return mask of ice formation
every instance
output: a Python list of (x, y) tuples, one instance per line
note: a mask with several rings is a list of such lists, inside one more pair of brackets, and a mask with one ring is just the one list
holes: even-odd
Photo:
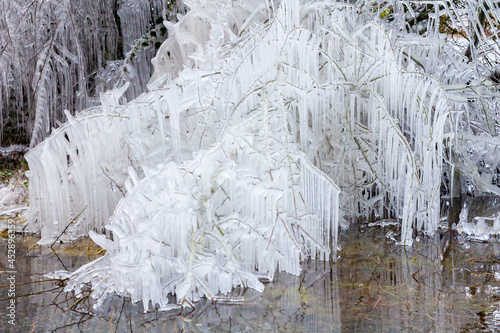
[[(177, 12), (183, 12), (182, 1), (144, 0), (56, 0), (52, 1), (0, 0), (0, 140), (11, 142), (31, 140), (33, 146), (45, 138), (65, 119), (64, 110), (69, 110), (72, 114), (97, 104), (99, 92), (113, 89), (115, 84), (127, 80), (133, 83), (126, 95), (131, 100), (144, 91), (152, 69), (150, 59), (154, 54), (155, 46), (148, 43), (153, 39), (141, 40), (151, 29), (151, 20), (174, 18)], [(139, 44), (132, 62), (130, 54), (136, 44)], [(127, 61), (123, 60), (128, 55)]]
[[(441, 38), (421, 40), (424, 47), (414, 41), (394, 38), (368, 14), (380, 15), (355, 5), (336, 2), (303, 2), (292, 0), (277, 2), (185, 0), (191, 10), (175, 24), (167, 24), (170, 34), (153, 61), (156, 68), (146, 93), (123, 105), (118, 104), (126, 87), (101, 96), (102, 105), (68, 118), (68, 122), (26, 155), (29, 163), (31, 229), (42, 233), (42, 243), (88, 233), (108, 254), (70, 274), (67, 290), (78, 290), (90, 282), (95, 299), (111, 292), (130, 296), (133, 301), (143, 301), (144, 306), (168, 307), (168, 294), (175, 294), (178, 303), (187, 304), (205, 296), (215, 300), (237, 286), (263, 289), (261, 279), (272, 279), (276, 268), (298, 275), (302, 258), (335, 258), (338, 227), (343, 219), (360, 215), (367, 219), (394, 218), (402, 224), (401, 244), (411, 245), (414, 230), (433, 234), (438, 228), (443, 170), (453, 170), (452, 149), (458, 145), (456, 136), (462, 115), (468, 112), (468, 93), (457, 88), (455, 73), (466, 76), (472, 72), (455, 68), (429, 74), (418, 69), (446, 56)], [(100, 234), (103, 226), (112, 233), (112, 238)]]
[[(338, 225), (339, 188), (296, 147), (295, 139), (288, 131), (287, 111), (283, 104), (284, 94), (275, 86), (264, 87), (263, 83), (274, 80), (279, 73), (274, 59), (267, 60), (270, 43), (257, 36), (244, 36), (248, 44), (241, 46), (225, 45), (235, 49), (234, 55), (217, 63), (201, 62), (195, 64), (196, 70), (187, 67), (179, 73), (167, 73), (173, 81), (152, 83), (160, 87), (123, 106), (117, 105), (121, 91), (102, 97), (103, 105), (74, 118), (68, 115), (69, 121), (27, 155), (30, 165), (32, 228), (42, 232), (42, 243), (82, 234), (93, 228), (99, 230), (114, 211), (105, 227), (112, 232), (113, 241), (91, 232), (93, 239), (108, 251), (108, 255), (75, 272), (67, 289), (78, 288), (83, 283), (92, 282), (95, 295), (114, 292), (130, 295), (133, 299), (166, 307), (169, 293), (176, 294), (178, 302), (192, 302), (203, 296), (214, 299), (237, 286), (264, 288), (258, 278), (271, 280), (277, 267), (292, 274), (300, 274), (302, 257), (328, 259), (335, 250)], [(209, 28), (211, 37), (204, 45), (207, 58), (220, 56), (224, 42), (238, 38), (232, 30), (226, 30), (220, 17), (227, 14), (230, 3), (204, 6), (214, 21)], [(252, 67), (259, 62), (268, 65), (256, 75), (252, 75)], [(260, 94), (245, 96), (255, 83), (259, 85)], [(242, 55), (256, 49), (254, 56), (241, 63)], [(182, 24), (198, 11), (192, 10), (178, 25)], [(106, 136), (113, 132), (115, 140)], [(273, 30), (283, 29), (275, 24)], [(176, 31), (171, 38), (181, 35)]]
[(490, 216), (480, 216), (474, 217), (469, 223), (468, 216), (468, 208), (466, 207), (461, 210), (459, 223), (457, 227), (458, 232), (468, 235), (477, 240), (486, 241), (491, 237), (495, 235), (500, 233), (500, 213), (497, 213)]

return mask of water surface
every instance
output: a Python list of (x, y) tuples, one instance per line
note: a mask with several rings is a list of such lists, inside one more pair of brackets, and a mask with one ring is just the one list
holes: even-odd
[[(7, 273), (1, 273), (0, 301), (2, 326), (14, 332), (267, 332), (500, 332), (500, 244), (495, 242), (485, 243), (471, 242), (444, 234), (430, 238), (422, 237), (410, 248), (395, 245), (390, 236), (391, 229), (360, 225), (342, 233), (338, 261), (334, 264), (312, 261), (305, 262), (302, 276), (278, 274), (275, 282), (267, 284), (263, 293), (240, 289), (234, 291), (233, 298), (244, 297), (244, 302), (237, 304), (213, 303), (207, 300), (197, 303), (194, 308), (164, 312), (144, 312), (141, 304), (132, 304), (126, 299), (118, 297), (107, 299), (103, 307), (97, 310), (92, 308), (93, 302), (88, 298), (76, 299), (73, 294), (62, 293), (63, 283), (46, 279), (45, 273), (62, 269), (73, 271), (78, 267), (102, 255), (96, 245), (87, 240), (68, 245), (54, 244), (53, 249), (36, 245), (37, 238), (17, 235), (16, 282), (17, 305), (16, 327), (7, 326), (6, 308), (7, 304)], [(6, 253), (7, 239), (2, 238), (2, 253)], [(0, 270), (7, 271), (5, 257)]]

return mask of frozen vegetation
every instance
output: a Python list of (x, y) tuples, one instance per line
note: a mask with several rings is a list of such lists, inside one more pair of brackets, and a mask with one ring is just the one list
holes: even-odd
[[(141, 86), (138, 80), (117, 79), (115, 89), (100, 92), (100, 105), (72, 115), (66, 110), (67, 121), (28, 153), (30, 199), (30, 231), (40, 232), (45, 244), (89, 234), (107, 252), (105, 256), (73, 272), (56, 273), (70, 278), (66, 290), (80, 291), (90, 284), (93, 296), (101, 302), (106, 294), (126, 295), (148, 307), (170, 308), (168, 294), (175, 295), (177, 304), (188, 305), (202, 297), (229, 302), (239, 301), (224, 296), (236, 286), (263, 289), (263, 281), (272, 280), (276, 269), (299, 275), (303, 259), (335, 260), (338, 229), (354, 219), (376, 221), (389, 218), (401, 224), (400, 244), (411, 246), (415, 231), (433, 235), (440, 225), (442, 203), (455, 197), (485, 193), (500, 195), (500, 173), (497, 50), (499, 9), (494, 2), (404, 1), (311, 2), (295, 0), (269, 1), (192, 0), (183, 2), (190, 10), (176, 22), (163, 22), (169, 33), (152, 61), (155, 69), (144, 93), (127, 103), (123, 96)], [(500, 232), (499, 216), (470, 217), (465, 199), (458, 229), (472, 234)], [(51, 114), (37, 106), (32, 143), (39, 141), (38, 126)], [(143, 2), (133, 1), (119, 15), (130, 18), (127, 25), (139, 24), (131, 11)], [(48, 103), (44, 90), (37, 92), (37, 102)]]
[[(66, 120), (64, 110), (68, 110), (72, 113), (100, 104), (99, 93), (111, 89), (115, 84), (132, 83), (126, 98), (135, 98), (146, 89), (146, 83), (151, 75), (150, 60), (156, 49), (166, 37), (166, 29), (162, 24), (163, 19), (174, 19), (175, 12), (185, 12), (182, 3), (168, 0), (65, 0), (45, 1), (41, 0), (0, 0), (0, 139), (3, 144), (25, 142), (34, 146), (49, 135), (52, 128), (57, 127)], [(157, 20), (150, 22), (152, 16)]]

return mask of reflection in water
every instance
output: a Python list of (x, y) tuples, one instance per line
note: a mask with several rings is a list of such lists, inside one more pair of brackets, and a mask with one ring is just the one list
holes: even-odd
[(342, 329), (347, 332), (423, 332), (498, 331), (500, 327), (493, 318), (499, 296), (500, 276), (497, 258), (498, 244), (476, 243), (466, 243), (455, 240), (451, 244), (449, 235), (438, 235), (415, 242), (412, 248), (399, 247), (388, 243), (381, 229), (369, 229), (361, 234), (351, 230), (344, 237), (344, 248), (337, 268), (339, 277), (339, 289)]
[[(213, 303), (207, 300), (197, 303), (194, 308), (164, 312), (142, 313), (142, 305), (133, 305), (128, 300), (117, 297), (107, 300), (102, 308), (95, 310), (87, 297), (76, 298), (71, 294), (62, 293), (62, 286), (56, 281), (28, 283), (47, 279), (43, 273), (64, 269), (72, 271), (81, 265), (100, 256), (86, 240), (70, 246), (56, 245), (54, 251), (45, 247), (35, 246), (36, 240), (18, 238), (17, 275), (17, 327), (13, 332), (184, 332), (421, 332), (494, 332), (500, 330), (500, 243), (471, 243), (444, 235), (419, 239), (411, 249), (398, 246), (385, 235), (392, 230), (377, 227), (367, 228), (361, 227), (348, 230), (341, 235), (340, 259), (332, 267), (327, 263), (311, 261), (304, 263), (304, 273), (299, 277), (278, 273), (275, 281), (267, 285), (263, 294), (249, 290), (234, 290), (232, 300), (246, 299), (242, 303), (230, 304)], [(6, 288), (0, 288), (1, 326), (5, 327)], [(2, 273), (2, 285), (7, 284)], [(4, 239), (1, 244), (5, 249), (6, 243)], [(5, 270), (3, 261), (0, 271)]]

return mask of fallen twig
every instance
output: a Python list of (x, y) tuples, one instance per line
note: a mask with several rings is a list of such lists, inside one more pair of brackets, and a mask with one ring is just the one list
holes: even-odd
[(60, 238), (66, 231), (69, 227), (85, 210), (88, 206), (85, 206), (85, 208), (69, 223), (62, 232), (54, 241), (51, 245), (50, 247), (52, 248), (53, 246)]

